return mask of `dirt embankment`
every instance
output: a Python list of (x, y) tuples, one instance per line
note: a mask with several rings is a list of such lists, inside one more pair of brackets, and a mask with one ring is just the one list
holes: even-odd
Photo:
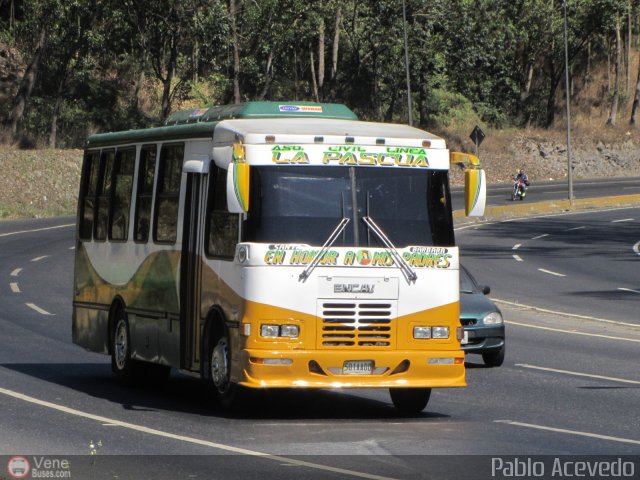
[(81, 150), (59, 150), (55, 149), (33, 150), (20, 150), (12, 147), (0, 146), (0, 218), (37, 217), (75, 214), (82, 157)]

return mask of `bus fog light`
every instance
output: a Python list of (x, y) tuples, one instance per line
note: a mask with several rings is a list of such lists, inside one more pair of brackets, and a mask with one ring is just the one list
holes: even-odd
[(432, 338), (437, 339), (445, 339), (449, 338), (449, 327), (441, 326), (434, 326), (436, 327), (432, 327)]
[(450, 365), (454, 364), (454, 359), (452, 358), (429, 358), (428, 360), (428, 364), (435, 365)]
[(251, 324), (247, 323), (243, 323), (242, 326), (242, 334), (247, 337), (251, 335)]
[(281, 325), (280, 330), (280, 337), (297, 338), (299, 335), (299, 327), (296, 325)]
[(414, 326), (413, 331), (413, 337), (416, 339), (427, 339), (431, 338), (431, 329), (430, 327), (418, 326)]
[(291, 365), (293, 362), (293, 360), (288, 358), (266, 358), (250, 357), (250, 362), (255, 364), (270, 365)]
[(279, 336), (279, 325), (262, 324), (261, 326), (260, 333), (261, 337), (270, 337), (274, 338)]

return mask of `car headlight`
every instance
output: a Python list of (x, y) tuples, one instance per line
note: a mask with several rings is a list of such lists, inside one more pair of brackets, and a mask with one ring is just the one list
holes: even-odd
[(502, 315), (498, 312), (492, 312), (486, 315), (485, 315), (483, 319), (483, 323), (486, 325), (494, 325), (503, 324), (503, 319)]

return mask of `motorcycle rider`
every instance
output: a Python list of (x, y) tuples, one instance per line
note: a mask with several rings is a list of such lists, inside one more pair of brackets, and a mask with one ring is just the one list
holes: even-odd
[(516, 182), (521, 181), (523, 185), (522, 197), (524, 198), (526, 194), (527, 188), (530, 184), (527, 174), (525, 173), (523, 169), (520, 169), (517, 174), (513, 177), (514, 182)]

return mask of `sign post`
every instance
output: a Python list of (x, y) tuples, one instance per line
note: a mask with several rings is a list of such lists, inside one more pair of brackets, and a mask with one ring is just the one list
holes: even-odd
[(480, 145), (483, 141), (485, 137), (485, 133), (481, 130), (479, 126), (476, 125), (470, 135), (471, 140), (474, 142), (475, 146), (475, 155), (477, 158), (478, 154), (478, 149)]

